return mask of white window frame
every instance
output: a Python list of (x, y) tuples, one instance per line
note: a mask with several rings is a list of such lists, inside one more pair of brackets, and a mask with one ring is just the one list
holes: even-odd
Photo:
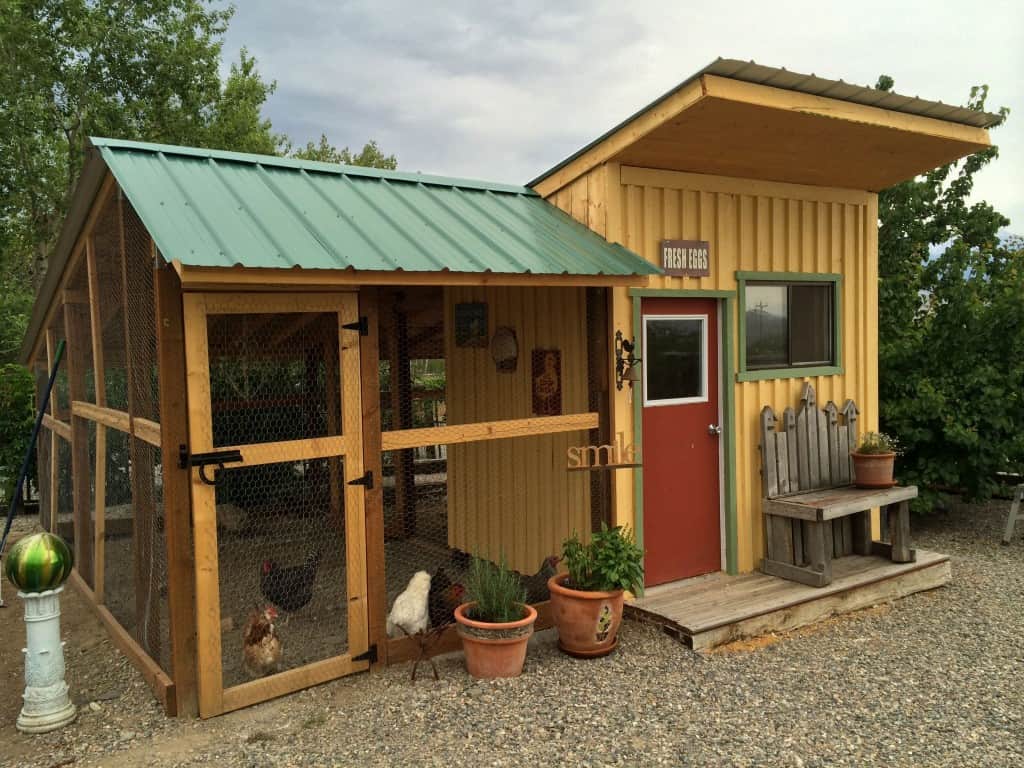
[[(709, 402), (708, 373), (708, 334), (709, 318), (707, 314), (657, 314), (655, 315), (643, 315), (641, 319), (643, 328), (642, 333), (642, 353), (643, 403), (644, 407), (653, 407), (705, 403)], [(694, 397), (662, 399), (651, 400), (648, 396), (648, 380), (649, 360), (647, 355), (648, 343), (648, 320), (698, 320), (701, 324), (701, 358), (702, 362), (701, 381), (701, 395)]]

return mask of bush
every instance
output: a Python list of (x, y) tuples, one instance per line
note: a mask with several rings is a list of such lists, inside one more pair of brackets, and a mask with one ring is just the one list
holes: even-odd
[(499, 566), (478, 557), (473, 557), (465, 582), (466, 600), (477, 604), (466, 613), (471, 620), (492, 623), (505, 623), (521, 620), (525, 615), (526, 590), (519, 576), (508, 568), (504, 556)]
[[(13, 364), (0, 365), (0, 499), (5, 507), (10, 503), (14, 487), (28, 448), (34, 421), (34, 384), (32, 375), (25, 367)], [(29, 477), (34, 480), (35, 468), (33, 461)]]
[(575, 534), (563, 543), (563, 557), (569, 572), (567, 587), (585, 591), (615, 591), (621, 589), (639, 593), (643, 585), (642, 551), (636, 544), (631, 531), (627, 528), (620, 526), (609, 529), (603, 522), (601, 531), (593, 533), (590, 544), (583, 545)]

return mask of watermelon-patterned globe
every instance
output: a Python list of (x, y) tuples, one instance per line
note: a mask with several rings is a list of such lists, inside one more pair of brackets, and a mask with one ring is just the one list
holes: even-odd
[(73, 565), (73, 555), (65, 541), (58, 536), (47, 532), (42, 532), (27, 536), (17, 541), (10, 549), (5, 560), (5, 571), (9, 580), (24, 593), (36, 593), (54, 589), (62, 585), (70, 575)]

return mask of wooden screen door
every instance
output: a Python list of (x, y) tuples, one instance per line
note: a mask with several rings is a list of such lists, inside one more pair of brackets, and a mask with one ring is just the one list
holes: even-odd
[[(190, 467), (195, 560), (199, 710), (205, 718), (367, 668), (369, 662), (357, 659), (368, 648), (363, 456), (359, 353), (360, 325), (357, 293), (322, 294), (185, 294), (184, 301), (190, 445), (182, 448), (182, 461)], [(279, 612), (275, 624), (281, 652), (260, 653), (245, 637), (248, 623), (269, 605)]]
[(719, 570), (721, 565), (719, 366), (717, 301), (712, 299), (644, 298), (641, 311), (642, 327), (643, 524), (645, 555), (645, 583), (650, 586)]

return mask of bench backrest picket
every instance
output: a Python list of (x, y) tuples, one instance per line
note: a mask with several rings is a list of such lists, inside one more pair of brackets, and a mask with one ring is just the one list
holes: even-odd
[(804, 385), (798, 409), (787, 407), (782, 414), (781, 430), (777, 430), (779, 420), (771, 406), (766, 405), (760, 413), (760, 444), (762, 460), (762, 480), (764, 497), (769, 499), (817, 489), (848, 485), (854, 480), (850, 453), (855, 449), (857, 434), (856, 423), (859, 412), (853, 400), (847, 398), (841, 410), (830, 400), (822, 410), (817, 409), (815, 389), (809, 383)]

